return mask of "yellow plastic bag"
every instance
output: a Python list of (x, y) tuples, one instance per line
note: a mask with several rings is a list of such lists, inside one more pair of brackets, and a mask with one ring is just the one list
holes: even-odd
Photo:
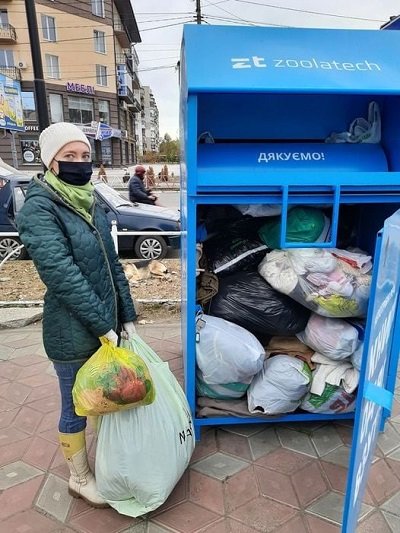
[(102, 345), (99, 349), (78, 371), (72, 392), (76, 415), (80, 416), (101, 415), (113, 412), (150, 404), (154, 401), (155, 397), (154, 385), (148, 369), (143, 359), (130, 350), (116, 346), (103, 336), (100, 340)]

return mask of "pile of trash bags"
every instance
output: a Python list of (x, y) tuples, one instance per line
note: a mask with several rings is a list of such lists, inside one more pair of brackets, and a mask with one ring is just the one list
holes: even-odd
[[(372, 257), (357, 248), (333, 248), (315, 247), (280, 249), (281, 231), (280, 207), (272, 205), (205, 206), (199, 221), (205, 231), (198, 232), (199, 272), (197, 279), (198, 302), (201, 306), (196, 325), (196, 388), (200, 417), (203, 412), (217, 414), (223, 405), (226, 412), (244, 414), (240, 402), (245, 402), (248, 415), (272, 416), (300, 410), (315, 413), (346, 413), (354, 410), (363, 354), (364, 329), (372, 276)], [(331, 220), (324, 209), (298, 206), (288, 211), (286, 242), (310, 244), (330, 241)]]

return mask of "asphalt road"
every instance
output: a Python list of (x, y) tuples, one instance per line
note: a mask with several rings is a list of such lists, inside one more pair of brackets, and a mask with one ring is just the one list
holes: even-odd
[[(170, 208), (175, 209), (179, 209), (180, 200), (179, 195), (179, 191), (157, 191), (153, 192), (158, 196), (158, 201), (159, 205)], [(119, 191), (125, 198), (129, 198), (127, 191)]]

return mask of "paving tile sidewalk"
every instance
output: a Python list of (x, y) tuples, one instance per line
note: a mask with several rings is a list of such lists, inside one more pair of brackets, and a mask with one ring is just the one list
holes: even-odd
[[(67, 493), (68, 472), (57, 446), (59, 399), (57, 382), (42, 345), (40, 324), (18, 329), (0, 330), (0, 533), (163, 533), (168, 532), (191, 533), (332, 533), (341, 531), (339, 526), (352, 429), (350, 424), (312, 424), (232, 426), (206, 430), (196, 448), (190, 467), (166, 503), (145, 520), (122, 516), (113, 510), (94, 510), (80, 500), (73, 500)], [(400, 533), (400, 387), (398, 387), (392, 419), (379, 441), (362, 512), (363, 518), (358, 528), (358, 533)], [(139, 333), (168, 363), (181, 382), (183, 378), (179, 323), (163, 323), (142, 326)], [(89, 455), (93, 464), (96, 443), (93, 434), (88, 430)]]

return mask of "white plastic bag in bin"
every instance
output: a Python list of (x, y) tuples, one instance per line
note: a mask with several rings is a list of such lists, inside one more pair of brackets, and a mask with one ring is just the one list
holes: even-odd
[(156, 394), (155, 401), (150, 405), (108, 415), (101, 417), (96, 456), (96, 480), (99, 493), (119, 513), (134, 517), (140, 516), (154, 510), (164, 503), (188, 466), (194, 449), (195, 439), (191, 415), (184, 392), (169, 368), (139, 336), (135, 335), (130, 341), (123, 341), (123, 345), (138, 354), (146, 362), (154, 383)]
[[(299, 249), (277, 250), (268, 254), (260, 264), (258, 268), (259, 274), (275, 289), (289, 296), (309, 309), (320, 315), (335, 318), (360, 317), (365, 316), (368, 306), (371, 281), (371, 274), (354, 266), (354, 260), (351, 265), (346, 258), (340, 256), (340, 250), (319, 248), (297, 248)], [(356, 254), (351, 255), (364, 258), (365, 254)]]
[(311, 379), (312, 375), (309, 366), (302, 360), (286, 355), (277, 355), (265, 361), (262, 369), (254, 378), (247, 392), (248, 396), (248, 408), (251, 413), (261, 413), (273, 415), (287, 413), (295, 411), (300, 405), (303, 398), (309, 392)]
[(350, 357), (357, 349), (359, 342), (357, 329), (343, 319), (322, 317), (314, 313), (312, 313), (305, 329), (305, 331), (297, 335), (299, 340), (317, 352), (334, 360), (341, 360)]
[(238, 382), (249, 384), (254, 375), (261, 370), (265, 356), (264, 348), (254, 335), (242, 327), (221, 318), (200, 314), (197, 318), (196, 328), (197, 332), (196, 343), (196, 360), (205, 383), (218, 385)]

